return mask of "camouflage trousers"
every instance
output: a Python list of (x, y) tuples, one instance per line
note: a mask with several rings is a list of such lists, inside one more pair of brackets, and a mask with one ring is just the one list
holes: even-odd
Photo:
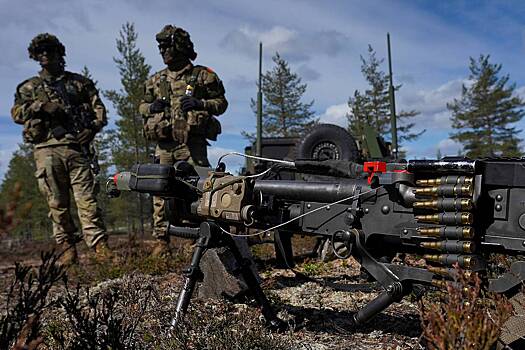
[[(210, 167), (207, 157), (207, 144), (205, 139), (191, 142), (186, 145), (160, 144), (156, 146), (155, 156), (159, 158), (161, 164), (169, 164), (171, 165), (178, 161), (183, 160), (187, 161), (191, 164), (206, 167)], [(167, 231), (169, 223), (165, 213), (166, 203), (165, 205), (165, 200), (160, 197), (153, 197), (153, 221), (154, 225), (153, 236), (158, 239), (167, 239), (168, 236)]]
[(33, 150), (36, 163), (36, 176), (40, 191), (45, 195), (49, 208), (49, 216), (53, 223), (53, 234), (58, 245), (66, 241), (73, 243), (81, 239), (71, 215), (70, 203), (70, 191), (72, 191), (78, 211), (79, 222), (82, 228), (83, 237), (88, 247), (93, 247), (102, 239), (108, 239), (100, 210), (97, 206), (95, 180), (87, 160), (80, 151), (71, 146), (58, 146), (41, 148)]

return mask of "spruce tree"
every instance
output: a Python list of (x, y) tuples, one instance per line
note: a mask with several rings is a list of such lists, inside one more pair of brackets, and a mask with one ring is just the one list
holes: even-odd
[[(100, 169), (99, 173), (96, 178), (97, 184), (100, 190), (100, 184), (105, 185), (105, 182), (109, 175), (109, 169), (112, 164), (111, 155), (112, 149), (111, 142), (114, 138), (114, 130), (110, 130), (106, 127), (101, 132), (97, 133), (92, 143), (97, 156), (98, 162)], [(103, 191), (97, 190), (97, 204), (101, 211), (106, 226), (110, 226), (115, 220), (112, 213), (109, 199), (103, 188)], [(81, 72), (83, 76), (93, 81), (96, 87), (98, 83), (93, 77), (87, 66), (84, 66)], [(74, 200), (71, 205), (75, 206)], [(76, 212), (76, 207), (73, 211)]]
[[(313, 100), (307, 103), (301, 101), (308, 84), (301, 84), (302, 79), (297, 74), (292, 72), (287, 61), (285, 60), (277, 52), (272, 58), (275, 65), (273, 68), (262, 75), (263, 111), (263, 122), (262, 129), (263, 137), (296, 137), (302, 135), (312, 127), (317, 121), (314, 117), (314, 113), (311, 109), (314, 103)], [(252, 110), (257, 113), (256, 101), (252, 99), (251, 104)], [(243, 133), (243, 135), (249, 139), (254, 140), (254, 134)]]
[(455, 100), (451, 103), (447, 104), (447, 108), (452, 112), (452, 127), (456, 130), (451, 133), (451, 138), (462, 144), (465, 151), (466, 156), (474, 158), (490, 156), (503, 156), (514, 157), (523, 154), (519, 148), (520, 139), (518, 135), (521, 130), (516, 129), (515, 123), (521, 120), (525, 114), (524, 107), (525, 101), (514, 94), (515, 90), (515, 84), (509, 84), (509, 75), (499, 76), (502, 66), (501, 64), (493, 64), (489, 62), (490, 55), (481, 55), (477, 60), (471, 57), (469, 68), (470, 72), (468, 84), (463, 84), (461, 98)]
[[(111, 156), (113, 163), (118, 170), (129, 170), (133, 164), (151, 162), (150, 154), (153, 150), (152, 146), (144, 137), (141, 131), (143, 122), (138, 108), (143, 97), (143, 86), (149, 75), (151, 68), (145, 61), (145, 57), (137, 47), (137, 35), (133, 24), (129, 22), (123, 25), (116, 42), (119, 57), (113, 57), (120, 74), (122, 87), (119, 91), (113, 90), (107, 90), (103, 92), (104, 96), (111, 101), (120, 118), (116, 122), (116, 130), (106, 135), (111, 139), (105, 141), (111, 146)], [(144, 233), (144, 214), (149, 206), (149, 197), (135, 193), (136, 201), (129, 200), (117, 201), (121, 204), (113, 204), (115, 215), (125, 218), (130, 231), (136, 229), (136, 223), (134, 218), (139, 217), (140, 230)], [(131, 207), (130, 202), (136, 202), (135, 208)], [(133, 194), (124, 194), (125, 197)]]
[[(368, 58), (361, 57), (361, 71), (369, 86), (364, 92), (356, 90), (353, 96), (349, 98), (348, 103), (351, 112), (347, 115), (348, 123), (348, 129), (351, 134), (357, 137), (363, 134), (363, 125), (371, 125), (377, 132), (386, 139), (391, 139), (391, 117), (389, 87), (389, 76), (380, 69), (385, 59), (378, 59), (374, 50), (371, 45), (368, 45)], [(415, 124), (409, 120), (418, 115), (419, 111), (411, 110), (409, 111), (401, 111), (397, 113), (397, 117), (398, 123), (397, 128), (399, 148), (403, 141), (413, 141), (423, 134), (425, 130), (418, 133), (412, 131)], [(402, 87), (399, 85), (394, 87), (396, 92)]]
[[(39, 192), (37, 181), (34, 175), (36, 168), (34, 160), (32, 146), (28, 144), (19, 144), (19, 149), (15, 151), (9, 163), (8, 168), (0, 188), (0, 203), (6, 205), (16, 200), (16, 209), (14, 218), (18, 223), (10, 234), (15, 236), (29, 238), (45, 238), (51, 236), (51, 221), (47, 218), (48, 208), (44, 195)], [(20, 188), (20, 192), (17, 194), (16, 188)]]

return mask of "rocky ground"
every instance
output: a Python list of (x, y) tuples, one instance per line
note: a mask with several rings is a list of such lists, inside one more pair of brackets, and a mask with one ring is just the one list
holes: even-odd
[[(308, 281), (301, 278), (296, 278), (290, 270), (267, 270), (262, 274), (267, 292), (276, 299), (284, 317), (290, 317), (297, 325), (297, 330), (290, 335), (300, 349), (417, 349), (421, 332), (418, 305), (406, 299), (392, 306), (365, 326), (355, 327), (351, 320), (353, 313), (378, 295), (378, 290), (375, 285), (360, 283), (359, 274), (359, 265), (352, 259), (323, 263), (307, 261), (298, 265), (297, 270), (313, 276), (316, 281)], [(354, 286), (356, 290), (351, 292), (335, 290), (332, 285)]]
[[(96, 266), (87, 253), (86, 249), (81, 249), (81, 266), (70, 272), (70, 282), (77, 282), (84, 286), (90, 286), (92, 295), (104, 290), (118, 289), (124, 298), (121, 308), (126, 317), (137, 320), (136, 332), (141, 333), (139, 338), (157, 337), (161, 348), (199, 348), (200, 338), (215, 339), (218, 345), (209, 349), (221, 348), (221, 342), (225, 342), (235, 348), (233, 344), (242, 338), (251, 337), (254, 344), (261, 344), (261, 349), (418, 349), (421, 331), (418, 304), (407, 298), (389, 308), (364, 327), (355, 327), (351, 321), (352, 314), (377, 295), (374, 285), (360, 284), (358, 264), (352, 259), (321, 262), (314, 258), (298, 259), (297, 270), (316, 280), (297, 278), (291, 270), (273, 268), (271, 256), (274, 249), (270, 246), (258, 246), (255, 250), (265, 291), (282, 318), (288, 321), (293, 330), (279, 334), (271, 334), (262, 328), (258, 309), (249, 302), (236, 304), (224, 301), (196, 300), (190, 309), (189, 319), (193, 321), (192, 328), (186, 331), (188, 337), (173, 345), (173, 341), (179, 341), (179, 335), (169, 337), (153, 325), (162, 323), (162, 319), (172, 312), (182, 281), (181, 272), (189, 257), (191, 249), (186, 245), (177, 246), (175, 250), (181, 258), (168, 262), (148, 261), (147, 255), (151, 241), (146, 239), (130, 244), (125, 237), (110, 242), (121, 258), (120, 267), (110, 266), (104, 267)], [(1, 289), (6, 290), (12, 275), (14, 261), (35, 266), (39, 264), (38, 251), (50, 247), (45, 244), (15, 246), (1, 251), (0, 272)], [(64, 316), (58, 308), (44, 317), (46, 324), (55, 327)], [(345, 292), (334, 290), (328, 284), (352, 285), (357, 291)], [(60, 348), (52, 341), (47, 341), (41, 348)], [(132, 289), (151, 296), (147, 300), (137, 293), (131, 294)], [(308, 241), (296, 251), (308, 251)], [(62, 287), (58, 286), (56, 294), (64, 293)], [(64, 326), (65, 334), (75, 331)], [(214, 326), (218, 329), (217, 334), (210, 331)]]

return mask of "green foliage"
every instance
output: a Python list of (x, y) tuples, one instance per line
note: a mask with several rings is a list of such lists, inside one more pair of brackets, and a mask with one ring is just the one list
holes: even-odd
[(84, 65), (82, 70), (80, 74), (85, 77), (91, 80), (92, 80), (95, 85), (95, 87), (98, 83), (98, 81), (94, 80), (92, 75), (90, 71), (87, 66)]
[[(350, 97), (348, 101), (350, 112), (347, 116), (348, 122), (348, 129), (351, 134), (357, 136), (364, 134), (363, 129), (365, 125), (370, 125), (382, 136), (386, 139), (391, 139), (391, 133), (389, 81), (390, 77), (380, 69), (385, 59), (378, 59), (374, 50), (371, 45), (368, 45), (368, 58), (361, 57), (361, 71), (370, 87), (363, 92), (355, 90), (353, 97)], [(418, 133), (412, 132), (415, 124), (409, 120), (418, 115), (419, 111), (411, 110), (397, 112), (397, 119), (398, 147), (400, 148), (402, 141), (414, 141), (426, 131), (424, 130)], [(402, 87), (401, 86), (394, 86), (396, 92)]]
[(115, 164), (129, 169), (135, 163), (149, 160), (149, 153), (151, 146), (145, 139), (140, 131), (142, 126), (142, 118), (138, 109), (144, 94), (143, 87), (151, 69), (151, 66), (145, 63), (145, 58), (139, 49), (136, 47), (138, 35), (135, 31), (133, 24), (129, 22), (122, 26), (119, 36), (116, 41), (117, 49), (120, 56), (114, 59), (120, 74), (122, 87), (119, 91), (113, 90), (107, 90), (103, 92), (104, 96), (112, 102), (120, 118), (116, 122), (117, 130), (114, 136), (117, 140), (112, 144), (113, 158)]
[(37, 181), (34, 175), (36, 168), (33, 157), (33, 153), (32, 146), (27, 144), (20, 144), (18, 149), (11, 159), (3, 181), (0, 187), (0, 203), (7, 203), (16, 202), (16, 207), (14, 211), (13, 219), (18, 224), (12, 228), (9, 233), (11, 236), (15, 236), (27, 238), (37, 238), (48, 237), (51, 233), (51, 223), (47, 216), (48, 210), (47, 204), (44, 197), (39, 191)]
[(490, 156), (506, 156), (510, 157), (521, 156), (522, 152), (519, 148), (520, 140), (518, 136), (520, 130), (515, 127), (515, 123), (521, 120), (525, 114), (524, 107), (525, 101), (514, 95), (515, 84), (508, 85), (509, 75), (499, 77), (502, 66), (498, 64), (493, 64), (489, 62), (490, 55), (482, 55), (476, 60), (470, 57), (470, 68), (469, 83), (463, 85), (461, 99), (456, 99), (451, 103), (447, 104), (447, 108), (452, 112), (452, 125), (455, 130), (450, 137), (462, 144), (466, 152), (466, 156), (474, 158)]
[[(303, 134), (314, 125), (318, 121), (314, 117), (314, 113), (311, 109), (314, 101), (307, 103), (300, 102), (306, 90), (308, 84), (301, 84), (301, 79), (297, 74), (292, 72), (286, 60), (285, 61), (277, 52), (272, 59), (275, 65), (272, 70), (267, 71), (262, 77), (263, 109), (262, 117), (263, 121), (262, 129), (263, 137), (295, 137)], [(257, 105), (256, 101), (252, 99), (251, 106), (255, 114), (257, 113)], [(249, 139), (253, 140), (256, 135), (243, 132), (243, 135)]]
[(311, 276), (318, 275), (324, 271), (326, 267), (326, 264), (322, 262), (307, 262), (302, 265), (303, 270), (304, 268), (304, 273)]
[[(107, 90), (103, 92), (104, 96), (111, 101), (120, 118), (116, 122), (116, 130), (106, 132), (99, 140), (99, 150), (103, 152), (104, 162), (110, 161), (118, 170), (129, 170), (133, 164), (151, 162), (150, 155), (153, 150), (152, 146), (144, 137), (141, 131), (143, 121), (138, 109), (144, 94), (143, 86), (149, 75), (152, 66), (145, 63), (145, 58), (137, 46), (137, 34), (133, 24), (128, 22), (122, 26), (119, 36), (116, 40), (117, 49), (119, 56), (114, 59), (120, 74), (122, 87), (120, 90)], [(128, 200), (112, 201), (104, 208), (109, 211), (106, 217), (110, 225), (126, 225), (127, 230), (133, 230), (138, 227), (143, 233), (144, 227), (144, 217), (146, 212), (150, 211), (150, 198), (144, 195), (137, 194), (128, 196)]]

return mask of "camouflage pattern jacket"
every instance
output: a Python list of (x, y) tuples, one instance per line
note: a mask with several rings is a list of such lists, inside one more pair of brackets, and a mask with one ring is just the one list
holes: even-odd
[[(166, 68), (156, 73), (146, 81), (144, 89), (144, 98), (139, 108), (140, 112), (144, 119), (144, 133), (147, 139), (159, 142), (171, 142), (186, 143), (188, 138), (205, 141), (207, 139), (215, 140), (220, 131), (220, 123), (213, 117), (224, 113), (228, 105), (223, 85), (217, 74), (207, 67), (190, 64), (179, 71), (172, 71)], [(204, 106), (202, 110), (185, 113), (181, 110), (180, 98), (186, 95), (190, 95), (201, 100)], [(164, 112), (153, 114), (149, 112), (150, 103), (158, 99), (166, 100), (168, 106)]]
[[(82, 128), (91, 128), (97, 133), (107, 124), (106, 109), (100, 98), (94, 83), (89, 79), (81, 75), (66, 71), (60, 77), (54, 77), (42, 70), (38, 75), (22, 82), (16, 89), (14, 105), (11, 110), (12, 117), (15, 122), (24, 125), (23, 137), (25, 141), (34, 144), (36, 148), (77, 143), (75, 136)], [(46, 102), (56, 103), (60, 108), (52, 115), (46, 112), (42, 108)]]

